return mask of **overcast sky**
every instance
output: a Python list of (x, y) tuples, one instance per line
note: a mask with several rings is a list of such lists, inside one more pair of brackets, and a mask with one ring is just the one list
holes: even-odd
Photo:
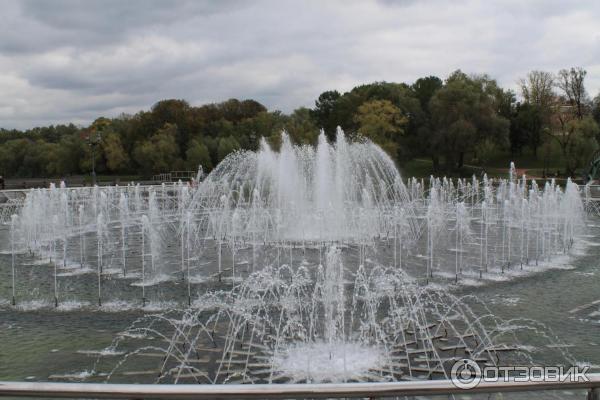
[(586, 89), (594, 97), (600, 89), (600, 2), (596, 1), (410, 1), (211, 1), (142, 1), (118, 0), (96, 1), (0, 1), (0, 128), (23, 128), (66, 122), (85, 124), (99, 116), (115, 116), (123, 112), (134, 113), (164, 98), (184, 98), (194, 105), (225, 100), (232, 97), (256, 99), (270, 108), (288, 112), (300, 106), (311, 106), (322, 91), (333, 89), (346, 91), (358, 84), (379, 81), (412, 82), (420, 76), (435, 75), (444, 78), (452, 71), (459, 68), (468, 73), (488, 73), (506, 87), (516, 88), (516, 80), (534, 68), (555, 72), (564, 67), (581, 66), (588, 70)]

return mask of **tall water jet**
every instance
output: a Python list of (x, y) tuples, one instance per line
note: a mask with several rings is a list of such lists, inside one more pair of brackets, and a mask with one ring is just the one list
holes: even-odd
[(78, 225), (79, 235), (79, 242), (80, 264), (80, 268), (83, 268), (85, 263), (84, 258), (86, 253), (85, 250), (85, 246), (84, 217), (85, 219), (84, 210), (84, 205), (81, 203), (78, 207), (78, 221), (79, 227)]
[(15, 242), (15, 228), (18, 216), (14, 214), (11, 217), (11, 230), (10, 234), (11, 238), (11, 276), (12, 284), (11, 288), (12, 296), (12, 305), (15, 306), (16, 304), (16, 293), (15, 270), (15, 259), (16, 255)]
[(327, 253), (323, 282), (323, 293), (322, 297), (323, 301), (325, 327), (324, 330), (324, 341), (330, 344), (339, 339), (344, 340), (344, 325), (345, 303), (344, 278), (344, 269), (341, 258), (341, 250), (333, 245)]
[[(238, 210), (239, 222), (236, 228), (240, 236), (245, 237), (251, 242), (259, 231), (263, 242), (290, 241), (298, 242), (338, 240), (363, 241), (378, 235), (388, 223), (380, 218), (368, 219), (374, 208), (390, 208), (408, 201), (406, 190), (392, 161), (383, 151), (368, 141), (348, 143), (340, 130), (335, 144), (329, 144), (322, 132), (316, 148), (293, 146), (287, 134), (283, 134), (280, 153), (275, 153), (263, 139), (258, 153), (240, 152), (223, 161), (198, 188), (198, 192), (191, 204), (193, 209), (223, 209), (223, 213), (211, 215), (212, 222), (207, 225), (216, 239), (231, 235), (231, 225), (223, 220), (230, 218), (229, 208)], [(356, 221), (357, 211), (362, 208), (362, 222)]]
[[(55, 254), (56, 244), (53, 239), (52, 244), (53, 249), (52, 252), (54, 259), (54, 261), (51, 260), (53, 265), (54, 297), (54, 303), (55, 307), (58, 307), (58, 286), (57, 263), (58, 261)], [(54, 215), (52, 219), (53, 220), (52, 231), (54, 237), (56, 237), (56, 229), (59, 223), (58, 216)]]
[(150, 225), (148, 217), (146, 215), (142, 215), (141, 238), (141, 261), (142, 265), (141, 276), (142, 303), (143, 308), (146, 303), (145, 291), (146, 281), (146, 232), (149, 228)]
[[(86, 244), (97, 243), (97, 282), (99, 297), (106, 292), (116, 299), (127, 296), (125, 286), (142, 287), (142, 304), (146, 299), (146, 286), (156, 286), (159, 298), (174, 291), (162, 289), (165, 281), (188, 281), (181, 287), (190, 304), (194, 286), (213, 280), (231, 279), (234, 286), (262, 267), (287, 265), (291, 269), (312, 265), (326, 265), (326, 250), (334, 244), (347, 255), (346, 267), (353, 273), (360, 267), (369, 268), (375, 261), (402, 269), (415, 278), (450, 283), (461, 276), (491, 280), (515, 261), (526, 264), (531, 257), (544, 261), (570, 249), (575, 238), (585, 227), (583, 203), (577, 185), (569, 181), (564, 189), (551, 182), (541, 187), (533, 180), (519, 179), (514, 173), (507, 179), (442, 179), (431, 177), (428, 185), (417, 179), (403, 181), (390, 158), (377, 146), (366, 140), (348, 141), (340, 130), (335, 143), (329, 143), (322, 133), (316, 147), (295, 146), (285, 133), (278, 153), (263, 139), (257, 152), (240, 151), (230, 155), (196, 186), (177, 183), (151, 187), (139, 186), (46, 189), (29, 191), (11, 231), (17, 248), (23, 248), (40, 257), (49, 257), (58, 265), (57, 251), (62, 250), (62, 264), (68, 263), (69, 253), (78, 254), (81, 266), (92, 263), (94, 251)], [(112, 278), (103, 280), (102, 276), (112, 274), (139, 276), (141, 263), (141, 280), (125, 285)], [(81, 274), (81, 284), (86, 285), (87, 268), (58, 274), (68, 287), (74, 280), (68, 276)]]
[(103, 261), (103, 248), (105, 229), (106, 229), (105, 224), (104, 215), (100, 212), (97, 217), (97, 275), (98, 304), (98, 306), (102, 306), (102, 283)]
[(119, 213), (121, 229), (121, 251), (122, 267), (123, 277), (127, 276), (127, 264), (126, 260), (127, 240), (127, 227), (129, 223), (129, 207), (126, 193), (121, 193), (119, 200)]

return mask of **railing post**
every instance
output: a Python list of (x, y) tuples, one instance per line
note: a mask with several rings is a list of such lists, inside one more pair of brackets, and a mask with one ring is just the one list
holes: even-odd
[(594, 387), (595, 388), (590, 388), (587, 395), (587, 400), (600, 400), (600, 388)]

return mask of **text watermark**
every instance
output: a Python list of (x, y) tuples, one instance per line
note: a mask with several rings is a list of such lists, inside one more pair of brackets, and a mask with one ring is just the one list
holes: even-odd
[(481, 366), (475, 361), (468, 359), (461, 359), (454, 364), (451, 370), (451, 379), (453, 384), (457, 387), (463, 389), (471, 389), (476, 387), (482, 382), (589, 382), (588, 372), (591, 367), (587, 366), (580, 367), (576, 366), (567, 367), (561, 366)]

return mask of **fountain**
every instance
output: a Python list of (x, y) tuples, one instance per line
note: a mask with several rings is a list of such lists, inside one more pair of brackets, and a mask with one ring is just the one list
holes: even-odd
[[(38, 256), (50, 267), (40, 279), (53, 279), (54, 307), (63, 302), (104, 305), (124, 302), (148, 310), (149, 305), (166, 304), (174, 311), (143, 317), (115, 341), (115, 348), (132, 338), (154, 337), (122, 358), (109, 376), (119, 373), (134, 358), (159, 351), (162, 359), (158, 381), (192, 381), (213, 383), (344, 382), (446, 377), (453, 362), (466, 355), (482, 363), (497, 363), (502, 352), (519, 349), (509, 344), (502, 345), (491, 332), (511, 332), (510, 325), (491, 316), (480, 316), (450, 291), (459, 286), (514, 279), (552, 267), (552, 260), (569, 252), (577, 236), (585, 231), (585, 209), (578, 186), (569, 180), (563, 189), (552, 180), (541, 187), (533, 180), (518, 177), (512, 164), (508, 179), (402, 179), (392, 160), (377, 146), (364, 139), (350, 142), (340, 129), (333, 145), (321, 133), (317, 147), (293, 145), (284, 132), (278, 153), (263, 139), (257, 152), (239, 151), (229, 156), (196, 186), (180, 182), (147, 188), (136, 185), (84, 188), (53, 187), (28, 191), (20, 212), (11, 219), (12, 304), (36, 300), (44, 294), (15, 290), (27, 274), (17, 274), (16, 254), (23, 260)], [(81, 285), (85, 290), (67, 291), (73, 285)]]
[(113, 353), (124, 354), (129, 347), (135, 349), (121, 358), (109, 372), (105, 372), (106, 380), (117, 380), (119, 376), (138, 375), (141, 379), (146, 374), (138, 369), (152, 355), (162, 360), (152, 379), (156, 382), (189, 383), (302, 383), (371, 381), (378, 382), (411, 379), (450, 378), (450, 369), (457, 360), (467, 357), (485, 365), (497, 365), (502, 360), (531, 362), (529, 352), (514, 339), (517, 332), (531, 330), (532, 326), (520, 320), (503, 321), (492, 314), (479, 315), (468, 306), (464, 300), (438, 288), (420, 285), (398, 268), (379, 266), (369, 269), (361, 265), (351, 281), (342, 261), (343, 250), (334, 245), (327, 250), (325, 266), (292, 268), (286, 266), (265, 268), (249, 275), (246, 280), (229, 292), (211, 292), (197, 298), (191, 307), (184, 310), (146, 316), (137, 320), (126, 330), (120, 333), (108, 350)]

